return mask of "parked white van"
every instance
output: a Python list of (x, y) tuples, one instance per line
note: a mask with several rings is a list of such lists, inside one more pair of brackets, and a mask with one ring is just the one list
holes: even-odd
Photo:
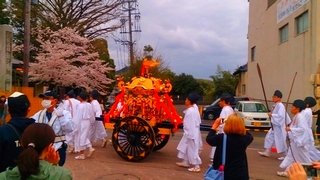
[(246, 127), (271, 127), (270, 120), (267, 113), (268, 113), (267, 110), (266, 106), (261, 102), (257, 101), (239, 101), (236, 105), (235, 109), (234, 110), (237, 114), (241, 115), (242, 118)]

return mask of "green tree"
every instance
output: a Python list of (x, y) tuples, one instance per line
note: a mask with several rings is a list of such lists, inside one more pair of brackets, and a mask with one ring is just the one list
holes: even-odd
[(210, 80), (203, 79), (199, 79), (197, 80), (200, 86), (204, 93), (204, 100), (207, 101), (211, 101), (213, 100), (214, 86), (212, 81)]
[(231, 72), (223, 70), (219, 64), (217, 67), (216, 75), (213, 75), (209, 77), (213, 80), (214, 87), (214, 91), (213, 93), (214, 97), (218, 97), (223, 93), (229, 93), (235, 95), (235, 92), (238, 81), (238, 77), (237, 76), (233, 76)]
[(0, 0), (0, 24), (10, 24), (10, 14), (7, 7), (6, 0)]
[(172, 83), (173, 88), (172, 89), (172, 94), (177, 95), (181, 95), (185, 97), (191, 92), (195, 91), (196, 92), (200, 95), (202, 95), (204, 94), (203, 90), (200, 86), (199, 82), (191, 75), (190, 75), (183, 73), (177, 76), (171, 81)]
[[(110, 55), (108, 49), (108, 43), (105, 39), (101, 38), (97, 38), (99, 39), (94, 39), (91, 43), (93, 46), (96, 52), (98, 52), (99, 56), (99, 60), (100, 59), (105, 62), (102, 64), (108, 64), (108, 67), (112, 68), (113, 70), (105, 73), (108, 78), (113, 80), (117, 79), (115, 77), (115, 67), (114, 60), (110, 58)], [(116, 82), (115, 80), (109, 88), (108, 90), (110, 93), (114, 87)]]

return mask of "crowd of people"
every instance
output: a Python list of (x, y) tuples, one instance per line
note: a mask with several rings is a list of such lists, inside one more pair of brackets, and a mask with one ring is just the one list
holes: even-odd
[[(9, 123), (2, 123), (0, 130), (0, 179), (30, 179), (34, 178), (55, 179), (73, 179), (70, 171), (62, 167), (66, 160), (66, 153), (78, 153), (75, 160), (83, 160), (93, 155), (96, 149), (92, 147), (92, 143), (101, 141), (101, 146), (105, 148), (107, 141), (107, 134), (102, 122), (95, 119), (103, 114), (103, 109), (98, 101), (99, 93), (95, 90), (88, 92), (82, 91), (76, 96), (73, 90), (65, 94), (64, 98), (61, 102), (56, 92), (50, 90), (38, 95), (42, 100), (41, 104), (43, 108), (33, 115), (28, 115), (30, 110), (30, 102), (26, 94), (15, 92), (7, 98), (1, 97), (0, 107), (1, 112), (8, 111), (11, 117)], [(271, 156), (271, 148), (275, 146), (278, 154), (282, 154), (280, 167), (286, 170), (277, 172), (278, 176), (286, 176), (293, 180), (306, 179), (307, 175), (301, 164), (310, 164), (316, 168), (320, 168), (320, 152), (314, 145), (314, 138), (312, 128), (312, 122), (313, 114), (318, 114), (311, 109), (316, 105), (316, 100), (311, 97), (307, 97), (303, 100), (298, 99), (293, 102), (290, 112), (295, 116), (291, 119), (281, 101), (282, 93), (277, 89), (271, 97), (274, 103), (272, 111), (268, 113), (272, 125), (265, 138), (264, 146), (265, 150), (257, 153), (267, 158)], [(215, 121), (205, 140), (212, 148), (209, 156), (212, 162), (209, 166), (217, 170), (223, 166), (225, 180), (239, 179), (244, 180), (249, 179), (249, 173), (246, 149), (252, 142), (254, 138), (246, 129), (242, 117), (233, 111), (231, 104), (234, 100), (233, 96), (227, 93), (222, 93), (219, 104), (222, 108), (220, 115)], [(187, 167), (189, 172), (201, 172), (200, 166), (202, 162), (200, 156), (203, 146), (200, 129), (201, 119), (197, 102), (200, 96), (192, 91), (185, 100), (186, 107), (183, 123), (183, 135), (177, 147), (178, 153), (177, 157), (183, 161), (175, 163), (182, 167)], [(223, 138), (227, 136), (225, 153), (223, 149)], [(226, 159), (223, 165), (221, 156), (224, 152)], [(3, 110), (1, 107), (3, 102)]]
[[(320, 160), (320, 151), (315, 146), (314, 134), (312, 129), (313, 119), (313, 108), (316, 104), (316, 100), (312, 97), (306, 97), (304, 100), (300, 99), (295, 99), (291, 107), (292, 120), (286, 111), (286, 109), (281, 101), (282, 97), (282, 93), (278, 90), (276, 90), (272, 98), (274, 103), (272, 111), (268, 113), (272, 124), (272, 128), (268, 132), (265, 138), (264, 145), (265, 151), (258, 152), (261, 156), (268, 157), (272, 156), (271, 155), (270, 147), (275, 146), (277, 153), (284, 154), (284, 157), (277, 158), (281, 161), (279, 167), (285, 170), (283, 171), (278, 171), (276, 175), (284, 177), (290, 177), (290, 179), (297, 179), (292, 176), (298, 175), (293, 173), (301, 167), (300, 163), (312, 165), (312, 163), (317, 164)], [(318, 168), (318, 164), (314, 166)], [(305, 171), (304, 174), (306, 176)]]
[[(80, 153), (74, 158), (78, 160), (83, 160), (93, 155), (95, 150), (92, 146), (93, 142), (101, 141), (103, 147), (105, 147), (107, 142), (107, 134), (102, 121), (96, 121), (96, 117), (102, 116), (102, 109), (100, 104), (97, 100), (99, 95), (98, 91), (94, 90), (89, 93), (82, 91), (76, 96), (73, 90), (65, 94), (62, 101), (56, 92), (49, 90), (37, 96), (42, 99), (41, 104), (43, 108), (33, 115), (29, 114), (31, 105), (27, 96), (20, 92), (15, 92), (9, 96), (7, 100), (1, 97), (0, 110), (9, 112), (11, 119), (0, 127), (0, 179), (34, 179), (38, 178), (43, 179), (73, 179), (70, 171), (62, 167), (66, 161), (66, 153)], [(85, 156), (85, 149), (89, 150)]]
[[(302, 167), (301, 163), (310, 165), (317, 169), (320, 169), (320, 152), (315, 146), (314, 134), (312, 130), (313, 118), (313, 114), (319, 114), (320, 112), (312, 109), (316, 104), (316, 100), (312, 97), (306, 97), (304, 100), (298, 99), (293, 102), (291, 109), (292, 120), (288, 114), (285, 107), (282, 102), (282, 91), (276, 90), (272, 97), (274, 104), (271, 112), (267, 112), (272, 126), (266, 135), (264, 143), (265, 150), (257, 152), (262, 156), (267, 157), (271, 157), (271, 148), (275, 146), (278, 153), (284, 156), (277, 159), (281, 161), (280, 167), (286, 170), (280, 171), (276, 172), (280, 176), (288, 177), (292, 180), (303, 180), (307, 179), (307, 173)], [(218, 170), (223, 166), (225, 180), (231, 180), (235, 179), (248, 180), (249, 176), (248, 163), (246, 154), (246, 150), (253, 140), (252, 136), (246, 129), (241, 116), (235, 113), (230, 105), (234, 101), (234, 97), (227, 93), (222, 93), (219, 104), (222, 108), (220, 115), (214, 122), (206, 138), (206, 142), (212, 146), (210, 157), (213, 169)], [(186, 108), (183, 123), (183, 136), (177, 148), (178, 152), (178, 157), (183, 161), (175, 163), (179, 166), (186, 167), (194, 166), (187, 171), (196, 172), (200, 172), (200, 165), (202, 162), (199, 156), (202, 148), (202, 143), (199, 137), (200, 118), (197, 105), (196, 104), (198, 95), (191, 92), (185, 102)], [(224, 137), (223, 133), (227, 135), (225, 158), (226, 156), (225, 164), (222, 164), (223, 142)], [(320, 118), (318, 118), (317, 125), (320, 125)], [(319, 134), (320, 127), (317, 131)]]

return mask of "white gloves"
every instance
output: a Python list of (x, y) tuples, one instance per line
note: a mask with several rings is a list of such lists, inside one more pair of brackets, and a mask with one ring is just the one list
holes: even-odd
[(59, 117), (63, 116), (63, 112), (64, 108), (62, 103), (60, 103), (57, 108), (54, 109), (55, 114)]

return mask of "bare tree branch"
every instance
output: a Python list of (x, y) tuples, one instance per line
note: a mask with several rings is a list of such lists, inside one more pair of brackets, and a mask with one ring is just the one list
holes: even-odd
[(65, 27), (75, 28), (80, 34), (89, 38), (95, 38), (102, 35), (105, 35), (110, 32), (114, 31), (121, 26), (120, 22), (117, 23), (115, 20), (122, 14), (121, 7), (123, 0), (43, 0), (39, 2), (39, 14), (38, 16), (40, 24), (49, 27), (53, 30), (58, 30)]

